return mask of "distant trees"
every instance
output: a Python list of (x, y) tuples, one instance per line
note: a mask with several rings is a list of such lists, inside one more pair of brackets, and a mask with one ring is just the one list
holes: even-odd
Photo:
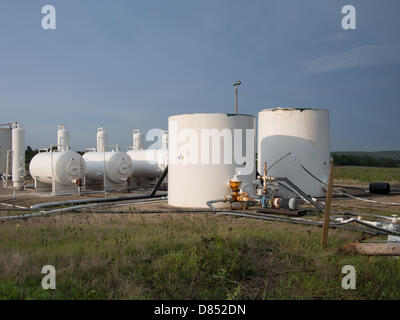
[(25, 151), (25, 165), (27, 170), (28, 170), (29, 164), (32, 159), (38, 152), (38, 151), (36, 148), (35, 150), (33, 149), (29, 146), (28, 145)]
[(333, 152), (332, 156), (334, 160), (335, 165), (348, 166), (359, 166), (382, 167), (400, 167), (400, 159), (390, 158), (373, 157), (368, 155), (358, 155), (342, 153), (338, 154)]

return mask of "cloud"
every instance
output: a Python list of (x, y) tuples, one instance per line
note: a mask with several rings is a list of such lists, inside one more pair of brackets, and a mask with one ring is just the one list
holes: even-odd
[(400, 64), (400, 44), (395, 44), (393, 45), (380, 45), (382, 46), (375, 45), (359, 46), (338, 54), (325, 56), (310, 60), (306, 60), (302, 64), (303, 69), (308, 73), (315, 74), (360, 67), (395, 65)]

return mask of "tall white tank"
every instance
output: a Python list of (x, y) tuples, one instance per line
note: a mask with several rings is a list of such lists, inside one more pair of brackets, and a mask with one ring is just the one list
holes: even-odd
[(98, 128), (97, 137), (97, 151), (100, 152), (107, 151), (108, 141), (108, 134), (105, 128)]
[[(12, 150), (12, 129), (10, 128), (0, 128), (0, 174), (4, 174), (6, 173), (7, 153), (8, 150)], [(10, 171), (11, 169), (11, 162), (10, 164)]]
[(142, 150), (144, 145), (144, 135), (142, 134), (141, 133), (139, 129), (134, 129), (133, 132), (133, 146), (132, 150)]
[(20, 190), (24, 187), (25, 165), (25, 131), (22, 126), (17, 123), (13, 124), (12, 133), (12, 176), (13, 186), (16, 190)]
[(70, 141), (69, 130), (67, 130), (63, 125), (59, 125), (61, 126), (58, 126), (57, 139), (57, 150), (60, 151), (69, 151), (70, 149)]
[[(208, 200), (220, 199), (230, 194), (229, 182), (237, 173), (242, 182), (241, 189), (251, 195), (255, 195), (255, 116), (216, 113), (210, 114), (200, 113), (198, 114), (186, 114), (169, 117), (169, 131), (168, 187), (168, 201), (169, 205), (181, 207), (191, 207), (206, 208)], [(209, 135), (210, 133), (214, 133), (214, 140)]]
[[(267, 162), (268, 172), (269, 175), (289, 178), (292, 182), (302, 189), (305, 193), (314, 197), (320, 197), (325, 195), (322, 183), (317, 181), (327, 182), (329, 177), (330, 157), (330, 132), (329, 111), (320, 109), (279, 108), (261, 110), (258, 115), (258, 170), (262, 175), (264, 162)], [(278, 193), (283, 196), (289, 195), (287, 190), (283, 186)]]
[(106, 182), (108, 182), (108, 185), (127, 185), (128, 178), (132, 175), (132, 166), (130, 157), (126, 153), (122, 152), (117, 152), (113, 151), (111, 152), (89, 152), (83, 155), (85, 161), (86, 169), (86, 177), (88, 181), (95, 182), (103, 182), (105, 173)]
[(84, 168), (84, 162), (82, 157), (78, 154), (72, 151), (66, 152), (42, 152), (34, 156), (30, 163), (29, 170), (33, 179), (43, 184), (51, 185), (53, 181), (61, 186), (68, 187), (75, 187), (77, 180), (83, 178)]

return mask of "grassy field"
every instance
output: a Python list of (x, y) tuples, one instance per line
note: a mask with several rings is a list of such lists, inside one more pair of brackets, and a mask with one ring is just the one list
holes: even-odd
[(400, 186), (400, 168), (378, 168), (374, 167), (352, 166), (335, 166), (334, 169), (334, 177), (336, 183), (356, 183), (367, 184), (370, 182), (389, 182), (395, 186)]
[[(381, 299), (398, 299), (400, 295), (400, 260), (380, 257), (350, 256), (336, 252), (340, 245), (357, 239), (361, 234), (342, 230), (332, 230), (328, 248), (321, 250), (320, 243), (321, 229), (318, 228), (218, 216), (211, 214), (109, 215), (87, 213), (29, 220), (25, 222), (7, 222), (0, 225), (0, 298), (5, 299)], [(48, 264), (54, 265), (57, 271), (57, 290), (44, 291), (41, 287), (41, 267)], [(357, 271), (357, 290), (345, 290), (341, 288), (342, 267), (348, 264), (355, 266)]]
[[(331, 230), (327, 248), (320, 247), (321, 228), (315, 227), (220, 216), (207, 213), (177, 214), (115, 214), (81, 213), (0, 223), (0, 299), (400, 299), (400, 260), (389, 257), (370, 257), (340, 253), (338, 249), (341, 245), (355, 241), (362, 235), (356, 231)], [(349, 167), (335, 167), (336, 183), (347, 182), (362, 184), (372, 181), (400, 181), (400, 169)], [(41, 289), (41, 270), (44, 265), (53, 265), (57, 272), (57, 289), (48, 291)], [(342, 267), (346, 265), (353, 265), (357, 271), (357, 290), (345, 290), (341, 288)], [(363, 213), (374, 210), (364, 204)], [(347, 202), (338, 201), (345, 210)], [(383, 214), (393, 214), (387, 209)]]

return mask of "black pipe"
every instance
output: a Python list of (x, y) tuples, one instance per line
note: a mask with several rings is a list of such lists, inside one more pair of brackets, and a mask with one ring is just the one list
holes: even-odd
[[(78, 204), (95, 203), (112, 202), (128, 200), (137, 200), (146, 199), (150, 198), (150, 194), (138, 194), (140, 195), (125, 196), (121, 196), (105, 198), (80, 199), (67, 201), (55, 202), (40, 204), (35, 205), (31, 206), (31, 209), (40, 209), (50, 207), (54, 207), (63, 205)], [(153, 197), (160, 197), (167, 196), (167, 193), (161, 193), (163, 194), (153, 195)]]
[(158, 178), (156, 183), (153, 188), (149, 196), (151, 198), (153, 198), (160, 186), (163, 181), (168, 173), (168, 164), (166, 167), (159, 178)]
[(275, 177), (274, 180), (277, 181), (282, 181), (286, 183), (294, 190), (300, 195), (303, 197), (321, 212), (324, 213), (324, 212), (323, 208), (320, 207), (318, 203), (313, 200), (313, 199), (297, 186), (290, 180), (288, 178), (284, 177)]

